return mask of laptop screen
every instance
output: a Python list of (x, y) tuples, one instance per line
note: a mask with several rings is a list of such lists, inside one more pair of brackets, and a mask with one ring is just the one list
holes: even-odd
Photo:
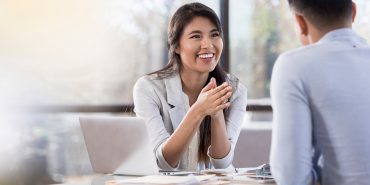
[(91, 164), (95, 173), (100, 173), (134, 175), (141, 175), (158, 174), (158, 169), (153, 151), (150, 142), (145, 122), (142, 118), (132, 117), (95, 116), (89, 116), (85, 117), (80, 117), (80, 123)]

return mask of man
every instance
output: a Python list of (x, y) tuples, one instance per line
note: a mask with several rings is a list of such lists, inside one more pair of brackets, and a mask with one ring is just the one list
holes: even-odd
[(270, 161), (272, 173), (278, 184), (289, 185), (314, 184), (318, 182), (323, 185), (355, 185), (370, 184), (370, 49), (366, 42), (351, 29), (356, 13), (356, 5), (350, 0), (287, 0), (293, 12), (302, 43), (307, 46), (282, 54), (277, 60), (273, 72), (271, 86), (271, 94), (273, 110), (273, 131)]

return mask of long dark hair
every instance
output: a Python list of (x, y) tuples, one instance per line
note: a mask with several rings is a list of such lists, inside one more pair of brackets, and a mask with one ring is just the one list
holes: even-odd
[[(182, 6), (175, 12), (171, 19), (168, 30), (168, 42), (167, 40), (169, 62), (165, 67), (157, 71), (151, 73), (148, 75), (154, 75), (160, 78), (166, 78), (176, 74), (181, 66), (181, 60), (179, 54), (175, 53), (176, 49), (179, 45), (180, 37), (182, 36), (184, 28), (196, 17), (204, 17), (209, 19), (216, 27), (219, 32), (222, 39), (223, 39), (223, 33), (220, 21), (215, 12), (210, 8), (200, 3), (190, 3)], [(207, 165), (209, 165), (209, 159), (207, 154), (207, 150), (211, 143), (211, 120), (210, 116), (206, 116), (202, 122), (199, 129), (200, 137), (198, 152), (198, 162), (203, 162)], [(216, 80), (218, 86), (227, 80), (227, 76), (225, 71), (223, 70), (218, 62), (214, 70), (210, 72), (206, 85), (213, 76)], [(227, 117), (227, 113), (224, 109), (225, 120)]]

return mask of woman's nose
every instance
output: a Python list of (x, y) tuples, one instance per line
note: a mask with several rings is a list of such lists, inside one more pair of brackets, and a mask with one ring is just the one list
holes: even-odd
[(213, 43), (212, 42), (209, 38), (205, 37), (202, 39), (201, 46), (201, 48), (209, 48), (213, 47)]

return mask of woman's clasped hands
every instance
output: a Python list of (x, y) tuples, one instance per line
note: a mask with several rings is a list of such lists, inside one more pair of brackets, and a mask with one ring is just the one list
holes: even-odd
[(202, 89), (198, 97), (196, 102), (194, 103), (193, 108), (196, 108), (202, 115), (203, 116), (215, 116), (215, 115), (220, 113), (224, 109), (229, 107), (231, 103), (227, 100), (232, 96), (232, 87), (226, 82), (218, 86), (217, 85), (215, 78), (211, 78), (210, 82)]

